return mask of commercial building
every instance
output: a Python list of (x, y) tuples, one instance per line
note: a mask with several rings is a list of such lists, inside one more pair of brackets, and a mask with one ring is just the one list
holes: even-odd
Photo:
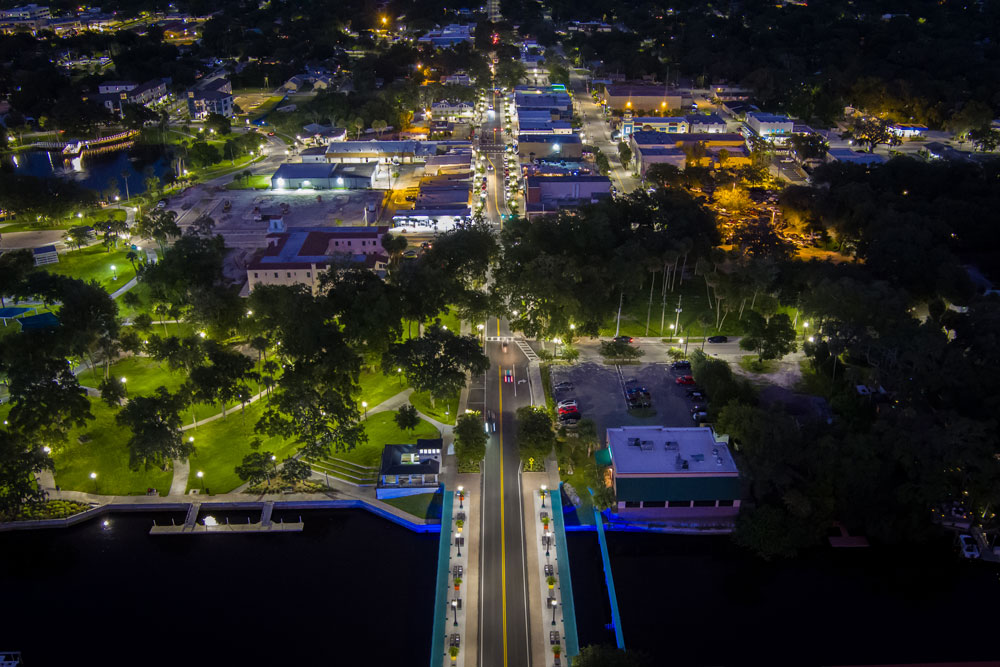
[(468, 25), (450, 24), (442, 28), (437, 28), (428, 32), (416, 40), (421, 44), (429, 44), (437, 48), (447, 48), (463, 42), (472, 42), (474, 25)]
[(688, 131), (692, 133), (701, 133), (705, 134), (720, 133), (725, 133), (728, 131), (726, 122), (722, 117), (713, 113), (711, 114), (697, 114), (687, 115)]
[(361, 164), (372, 163), (381, 164), (398, 163), (407, 164), (424, 161), (437, 153), (437, 143), (433, 142), (409, 141), (346, 141), (332, 143), (327, 147), (326, 156), (327, 161), (333, 163), (357, 163)]
[(626, 111), (623, 116), (621, 128), (621, 134), (624, 140), (635, 131), (653, 131), (672, 134), (689, 132), (688, 122), (685, 117), (653, 116), (634, 117), (630, 111)]
[(574, 209), (585, 204), (595, 203), (610, 196), (611, 182), (607, 177), (600, 175), (582, 175), (562, 174), (560, 175), (535, 175), (526, 177), (526, 215), (528, 219), (554, 213), (566, 209)]
[(792, 135), (794, 130), (794, 121), (785, 116), (758, 112), (751, 112), (746, 114), (745, 125), (754, 135), (768, 141), (782, 143)]
[(434, 120), (451, 121), (467, 120), (473, 116), (474, 110), (474, 106), (470, 103), (458, 101), (442, 100), (431, 105), (431, 116)]
[(726, 442), (718, 441), (712, 429), (708, 427), (626, 426), (607, 430), (607, 450), (598, 453), (599, 461), (611, 465), (610, 483), (614, 486), (617, 504), (615, 512), (621, 517), (637, 521), (678, 520), (731, 520), (738, 514), (741, 494), (739, 471)]
[(393, 226), (416, 230), (425, 228), (437, 231), (444, 231), (471, 221), (471, 202), (473, 191), (473, 185), (469, 175), (471, 161), (468, 168), (451, 169), (449, 165), (438, 165), (437, 176), (427, 177), (421, 180), (412, 208), (399, 210), (393, 217)]
[(562, 157), (570, 159), (581, 159), (583, 153), (581, 140), (578, 135), (532, 134), (519, 134), (517, 147), (519, 156), (523, 160), (530, 160), (557, 157)]
[(289, 228), (286, 232), (269, 233), (266, 238), (268, 245), (247, 264), (248, 285), (250, 290), (261, 284), (274, 285), (307, 285), (315, 294), (318, 287), (320, 275), (333, 264), (340, 263), (363, 266), (383, 276), (387, 269), (388, 258), (381, 242), (389, 227), (348, 226), (344, 227), (315, 227)]
[(386, 445), (383, 450), (376, 489), (376, 498), (382, 499), (437, 492), (439, 485), (439, 478), (443, 443), (441, 439), (418, 439), (415, 445)]
[(685, 108), (685, 100), (690, 106), (690, 95), (664, 86), (654, 86), (646, 84), (612, 84), (605, 87), (601, 102), (606, 107), (617, 112), (622, 112), (630, 110), (636, 113), (643, 111), (650, 112), (663, 112)]
[(736, 133), (701, 133), (671, 134), (659, 132), (637, 131), (632, 134), (630, 141), (636, 172), (643, 175), (651, 164), (668, 163), (683, 169), (688, 163), (715, 168), (742, 166), (750, 164), (750, 154), (746, 147), (744, 137)]
[(51, 18), (49, 7), (35, 4), (29, 4), (5, 10), (0, 10), (0, 28), (4, 32), (15, 32), (19, 30), (37, 30), (47, 26)]
[(332, 164), (325, 162), (304, 161), (300, 163), (285, 163), (279, 166), (271, 179), (271, 188), (278, 190), (315, 189), (370, 189), (374, 187), (376, 165), (354, 165)]

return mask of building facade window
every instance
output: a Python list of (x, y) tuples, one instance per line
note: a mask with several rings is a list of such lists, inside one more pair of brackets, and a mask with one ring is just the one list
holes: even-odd
[(279, 275), (276, 271), (274, 274), (274, 278), (278, 278), (279, 276)]
[(254, 272), (254, 277), (255, 279), (259, 277), (257, 272)]
[(291, 272), (286, 272), (286, 276), (287, 278), (291, 278), (292, 276)]

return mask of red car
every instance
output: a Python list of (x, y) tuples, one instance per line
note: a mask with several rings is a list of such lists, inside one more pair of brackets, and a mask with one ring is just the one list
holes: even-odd
[(563, 407), (558, 408), (558, 413), (561, 415), (574, 413), (578, 413), (578, 407), (575, 405)]
[(692, 375), (683, 375), (685, 376), (680, 376), (675, 380), (676, 384), (683, 385), (692, 385), (696, 383)]

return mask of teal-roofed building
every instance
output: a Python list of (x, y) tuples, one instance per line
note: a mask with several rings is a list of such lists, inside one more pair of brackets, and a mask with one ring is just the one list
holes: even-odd
[(636, 521), (652, 521), (668, 519), (698, 520), (703, 519), (714, 521), (735, 517), (739, 510), (741, 487), (738, 469), (727, 444), (717, 439), (710, 427), (625, 426), (606, 430), (608, 447), (604, 456), (610, 455), (611, 481), (615, 489), (617, 501), (616, 513), (623, 518)]

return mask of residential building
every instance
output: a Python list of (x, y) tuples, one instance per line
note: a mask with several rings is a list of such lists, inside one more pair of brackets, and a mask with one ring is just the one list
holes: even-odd
[(387, 270), (388, 258), (381, 242), (389, 227), (353, 226), (339, 227), (312, 227), (290, 228), (286, 231), (266, 234), (267, 246), (247, 264), (248, 287), (252, 291), (258, 284), (301, 285), (307, 285), (315, 294), (318, 288), (320, 275), (332, 265), (338, 262), (363, 266), (381, 275)]
[(645, 84), (613, 84), (606, 86), (601, 102), (607, 108), (620, 113), (629, 110), (638, 113), (642, 111), (651, 112), (664, 112), (684, 108), (686, 99), (690, 105), (690, 96), (685, 94), (680, 91), (663, 86), (657, 86)]
[(456, 85), (469, 86), (473, 85), (473, 81), (467, 72), (461, 70), (452, 74), (441, 77), (441, 83), (447, 85)]
[(449, 121), (457, 121), (465, 119), (470, 119), (474, 113), (474, 108), (473, 104), (459, 101), (455, 102), (446, 100), (442, 100), (431, 105), (431, 116), (434, 120)]
[(98, 88), (99, 94), (92, 98), (117, 115), (122, 116), (124, 112), (124, 106), (128, 104), (135, 104), (145, 106), (162, 102), (168, 98), (168, 91), (166, 81), (162, 79), (154, 79), (140, 85), (133, 82), (121, 81), (110, 81), (100, 84)]
[(188, 106), (189, 114), (192, 119), (205, 119), (211, 112), (227, 117), (233, 117), (233, 104), (232, 87), (230, 81), (222, 77), (217, 77), (201, 85), (198, 89), (188, 91)]
[(376, 498), (381, 499), (438, 492), (443, 443), (441, 439), (418, 439), (415, 445), (386, 445), (383, 450), (376, 489)]
[(794, 130), (794, 122), (786, 116), (756, 112), (748, 112), (746, 116), (745, 125), (756, 136), (767, 141), (780, 143), (786, 141), (792, 134)]
[(741, 491), (739, 471), (726, 442), (718, 439), (710, 427), (625, 426), (607, 429), (607, 449), (599, 452), (598, 460), (611, 466), (610, 484), (614, 487), (617, 504), (614, 511), (620, 518), (638, 521), (679, 520), (687, 522), (733, 520), (739, 511)]
[(376, 165), (356, 165), (332, 164), (324, 160), (323, 162), (313, 161), (297, 163), (287, 163), (281, 164), (271, 178), (271, 189), (289, 190), (304, 189), (372, 189), (375, 184)]
[(520, 159), (532, 161), (538, 159), (557, 157), (564, 157), (570, 159), (582, 159), (582, 143), (578, 135), (574, 134), (568, 135), (542, 134), (519, 134), (517, 140), (517, 147)]
[(559, 175), (534, 175), (526, 177), (526, 215), (528, 219), (557, 212), (564, 209), (575, 209), (584, 204), (595, 203), (610, 196), (611, 184), (609, 178), (601, 175), (583, 175), (561, 174)]

